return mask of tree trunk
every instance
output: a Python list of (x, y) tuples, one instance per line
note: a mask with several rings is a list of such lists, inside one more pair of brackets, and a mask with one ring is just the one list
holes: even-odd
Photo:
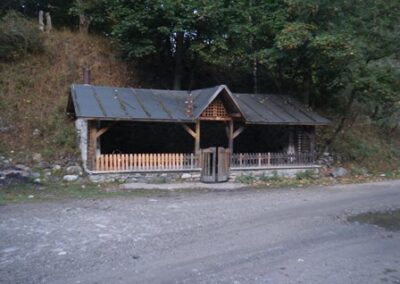
[(89, 28), (91, 21), (91, 17), (84, 14), (80, 14), (82, 15), (79, 15), (79, 31), (83, 33), (88, 33)]
[(48, 32), (49, 33), (52, 29), (52, 23), (51, 16), (49, 12), (46, 12), (45, 16), (46, 18), (46, 32)]
[(302, 98), (303, 99), (303, 103), (308, 106), (311, 106), (310, 101), (310, 94), (312, 81), (312, 77), (311, 68), (309, 68), (309, 69), (303, 77), (303, 86), (304, 90)]
[(258, 72), (258, 65), (257, 58), (254, 58), (253, 65), (253, 90), (254, 94), (257, 94), (258, 92), (258, 80), (257, 76)]
[(345, 123), (347, 120), (356, 96), (356, 94), (357, 93), (353, 92), (353, 88), (352, 85), (349, 85), (346, 89), (345, 93), (346, 92), (350, 92), (350, 96), (347, 104), (342, 117), (335, 131), (332, 136), (326, 143), (326, 148), (327, 148), (334, 142), (338, 135), (341, 131), (345, 125)]
[(39, 24), (39, 30), (43, 32), (44, 30), (44, 12), (41, 10), (40, 9), (38, 18)]
[(180, 90), (182, 86), (181, 87), (182, 79), (182, 61), (184, 37), (184, 32), (177, 32), (176, 39), (175, 61), (175, 63), (174, 82), (173, 89), (178, 90)]

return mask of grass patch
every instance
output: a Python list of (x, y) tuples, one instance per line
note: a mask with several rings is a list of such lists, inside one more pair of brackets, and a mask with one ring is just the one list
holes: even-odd
[(67, 199), (71, 198), (78, 199), (96, 198), (94, 199), (131, 195), (136, 192), (130, 191), (118, 190), (114, 184), (96, 184), (87, 182), (89, 183), (50, 183), (41, 185), (35, 184), (28, 184), (12, 185), (0, 187), (0, 204), (16, 203), (23, 202), (46, 201)]

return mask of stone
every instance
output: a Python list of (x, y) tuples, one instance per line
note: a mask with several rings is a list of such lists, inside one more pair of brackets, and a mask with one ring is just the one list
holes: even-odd
[(35, 178), (34, 181), (35, 183), (40, 184), (41, 183), (41, 179), (39, 178)]
[(73, 165), (75, 166), (70, 166), (66, 168), (66, 173), (72, 175), (82, 175), (83, 173), (83, 171), (81, 167), (79, 166)]
[(54, 171), (60, 171), (61, 170), (61, 166), (57, 164), (53, 166), (52, 169)]
[(27, 183), (31, 181), (31, 172), (30, 170), (18, 168), (14, 166), (10, 166), (0, 171), (0, 184), (7, 184), (5, 185), (16, 183)]
[(184, 173), (181, 175), (181, 179), (188, 179), (192, 178), (192, 175), (188, 173)]
[(31, 172), (31, 168), (30, 168), (27, 166), (21, 164), (17, 164), (16, 166), (15, 164), (15, 168), (23, 171), (30, 172)]
[(41, 176), (40, 173), (36, 172), (34, 172), (30, 175), (34, 178), (39, 178)]
[(47, 162), (42, 160), (42, 162), (41, 160), (38, 164), (39, 167), (43, 169), (47, 169), (50, 168), (50, 164)]
[(346, 169), (342, 167), (337, 167), (339, 168), (335, 168), (331, 173), (331, 176), (335, 178), (346, 176), (348, 174), (348, 170), (346, 170)]
[(32, 133), (33, 136), (39, 136), (40, 134), (40, 130), (38, 129), (34, 129)]
[(77, 175), (65, 175), (64, 177), (63, 175), (63, 180), (66, 181), (70, 182), (75, 181), (79, 179), (79, 176)]
[(35, 153), (32, 155), (32, 159), (33, 161), (38, 163), (43, 160), (42, 155), (39, 153)]

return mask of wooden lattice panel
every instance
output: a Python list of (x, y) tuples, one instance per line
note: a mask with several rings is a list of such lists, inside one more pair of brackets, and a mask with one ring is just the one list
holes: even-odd
[(218, 99), (216, 99), (207, 107), (201, 115), (202, 118), (229, 118), (229, 116), (223, 104), (222, 100)]

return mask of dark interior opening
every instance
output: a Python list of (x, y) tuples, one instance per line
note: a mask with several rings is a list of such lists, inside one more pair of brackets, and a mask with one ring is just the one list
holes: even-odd
[(237, 153), (269, 152), (283, 152), (288, 145), (289, 139), (289, 134), (288, 127), (282, 126), (258, 125), (247, 125), (245, 129), (234, 141), (234, 152)]
[(200, 126), (200, 146), (202, 149), (212, 147), (222, 147), (227, 148), (229, 143), (228, 136), (227, 138), (226, 127), (229, 125), (225, 122), (205, 121), (201, 121)]
[[(133, 122), (116, 122), (109, 130), (100, 137), (101, 154), (120, 153), (128, 154), (133, 153), (192, 153), (194, 148), (194, 138), (186, 132), (180, 124), (172, 123)], [(108, 127), (106, 126), (113, 122), (101, 122), (101, 127)]]

